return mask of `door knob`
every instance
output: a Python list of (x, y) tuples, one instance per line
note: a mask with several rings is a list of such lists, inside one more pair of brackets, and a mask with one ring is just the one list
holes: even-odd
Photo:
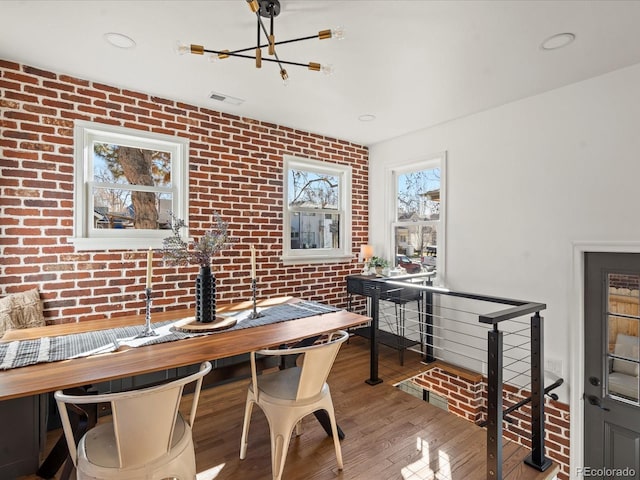
[(600, 386), (601, 384), (600, 379), (592, 376), (589, 379), (590, 384), (594, 386)]
[(602, 406), (601, 403), (600, 398), (594, 395), (588, 395), (587, 398), (588, 402), (592, 405), (597, 407), (605, 411), (610, 411), (610, 409)]

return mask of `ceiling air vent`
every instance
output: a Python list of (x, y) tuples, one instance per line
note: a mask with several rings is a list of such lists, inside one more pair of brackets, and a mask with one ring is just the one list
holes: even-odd
[(234, 105), (241, 105), (246, 100), (215, 92), (211, 92), (209, 95), (209, 98), (218, 101)]

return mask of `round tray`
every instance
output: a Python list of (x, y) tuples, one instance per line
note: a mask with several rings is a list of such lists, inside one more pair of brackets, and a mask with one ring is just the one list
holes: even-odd
[(228, 329), (236, 325), (237, 320), (234, 318), (217, 317), (216, 321), (208, 323), (197, 322), (194, 317), (190, 317), (175, 323), (173, 326), (174, 330), (190, 333), (200, 333), (211, 332)]

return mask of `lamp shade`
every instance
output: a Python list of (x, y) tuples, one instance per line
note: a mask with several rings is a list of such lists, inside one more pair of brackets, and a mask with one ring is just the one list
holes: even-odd
[(373, 257), (373, 245), (364, 244), (362, 245), (361, 246), (361, 257), (365, 260), (367, 260)]

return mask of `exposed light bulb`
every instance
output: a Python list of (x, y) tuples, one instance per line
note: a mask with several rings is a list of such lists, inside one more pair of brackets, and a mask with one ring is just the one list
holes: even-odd
[(283, 85), (286, 86), (288, 86), (289, 82), (289, 77), (287, 72), (284, 68), (280, 71), (280, 75), (283, 81)]
[(343, 27), (338, 27), (333, 28), (335, 29), (331, 29), (331, 38), (334, 38), (340, 40), (344, 39), (345, 33)]
[(334, 73), (334, 69), (333, 65), (329, 64), (325, 64), (327, 65), (322, 65), (321, 70), (321, 72), (325, 75), (329, 76), (333, 74)]
[(180, 41), (177, 41), (174, 47), (175, 54), (182, 55), (189, 53), (190, 51), (190, 47)]
[(209, 62), (214, 63), (216, 63), (223, 59), (228, 58), (229, 56), (226, 52), (230, 51), (228, 50), (224, 50), (217, 53), (211, 53), (208, 57)]

